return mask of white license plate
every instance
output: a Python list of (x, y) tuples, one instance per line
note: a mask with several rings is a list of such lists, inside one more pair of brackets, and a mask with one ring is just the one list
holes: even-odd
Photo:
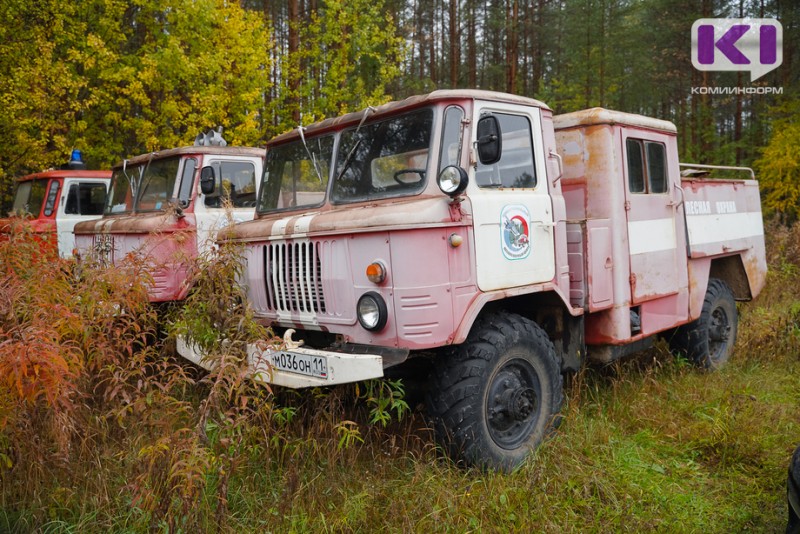
[(324, 356), (301, 354), (283, 351), (272, 353), (272, 364), (276, 369), (289, 372), (294, 373), (321, 378), (328, 378), (328, 373), (327, 358)]

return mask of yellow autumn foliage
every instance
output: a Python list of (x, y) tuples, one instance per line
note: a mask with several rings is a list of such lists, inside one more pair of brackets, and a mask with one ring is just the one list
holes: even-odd
[(791, 100), (774, 109), (774, 113), (778, 116), (772, 125), (772, 135), (761, 156), (755, 163), (762, 192), (762, 202), (764, 210), (767, 214), (776, 214), (786, 222), (796, 221), (800, 212), (800, 100)]
[[(20, 0), (0, 3), (0, 165), (0, 206), (9, 201), (14, 177), (65, 164), (72, 148), (81, 148), (89, 168), (108, 168), (128, 157), (151, 151), (191, 144), (198, 133), (221, 125), (225, 139), (232, 145), (259, 146), (275, 134), (297, 126), (292, 111), (303, 109), (303, 123), (387, 100), (386, 85), (398, 76), (403, 43), (397, 36), (393, 19), (383, 11), (384, 0), (323, 3), (313, 24), (302, 28), (303, 48), (292, 55), (284, 52), (265, 13), (242, 7), (245, 3), (225, 0), (89, 0), (63, 3), (57, 0)], [(299, 85), (299, 93), (283, 90)]]

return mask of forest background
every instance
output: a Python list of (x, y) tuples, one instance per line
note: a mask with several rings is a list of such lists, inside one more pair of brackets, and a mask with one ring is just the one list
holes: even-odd
[[(347, 111), (440, 88), (470, 87), (504, 91), (539, 98), (559, 113), (599, 106), (671, 120), (677, 125), (682, 161), (755, 166), (760, 177), (766, 208), (796, 219), (800, 187), (800, 58), (795, 47), (800, 33), (800, 4), (792, 0), (380, 0), (288, 0), (276, 3), (265, 0), (87, 0), (79, 2), (6, 0), (0, 8), (0, 204), (9, 202), (14, 177), (64, 164), (72, 148), (81, 148), (90, 168), (107, 168), (132, 155), (191, 143), (197, 133), (221, 125), (230, 144), (262, 145), (272, 136), (297, 126)], [(691, 67), (691, 23), (702, 17), (775, 17), (784, 25), (783, 65), (751, 84), (747, 72), (701, 72)], [(783, 94), (704, 94), (696, 89), (717, 87), (778, 88)]]

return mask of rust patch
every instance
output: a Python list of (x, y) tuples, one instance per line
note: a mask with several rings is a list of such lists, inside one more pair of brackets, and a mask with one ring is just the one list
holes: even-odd
[(762, 290), (766, 282), (767, 265), (763, 248), (759, 247), (759, 252), (754, 249), (749, 253), (742, 254), (744, 268), (748, 279), (751, 299), (756, 297)]
[(615, 205), (618, 186), (615, 182), (621, 179), (621, 172), (616, 167), (615, 151), (612, 128), (607, 125), (590, 126), (585, 129), (585, 150), (588, 155), (586, 163), (586, 218), (614, 218), (614, 213), (618, 211), (619, 207)]
[(77, 235), (82, 235), (100, 233), (127, 234), (147, 234), (169, 232), (186, 229), (194, 224), (194, 216), (190, 214), (180, 218), (168, 213), (159, 212), (151, 214), (135, 214), (107, 217), (95, 220), (78, 223), (73, 231)]

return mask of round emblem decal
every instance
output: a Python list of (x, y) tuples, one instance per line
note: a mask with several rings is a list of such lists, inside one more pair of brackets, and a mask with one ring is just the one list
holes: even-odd
[(530, 227), (529, 223), (530, 217), (529, 213), (526, 207), (521, 205), (512, 205), (504, 207), (501, 214), (501, 238), (502, 250), (505, 257), (510, 260), (515, 260), (527, 258), (530, 253)]

